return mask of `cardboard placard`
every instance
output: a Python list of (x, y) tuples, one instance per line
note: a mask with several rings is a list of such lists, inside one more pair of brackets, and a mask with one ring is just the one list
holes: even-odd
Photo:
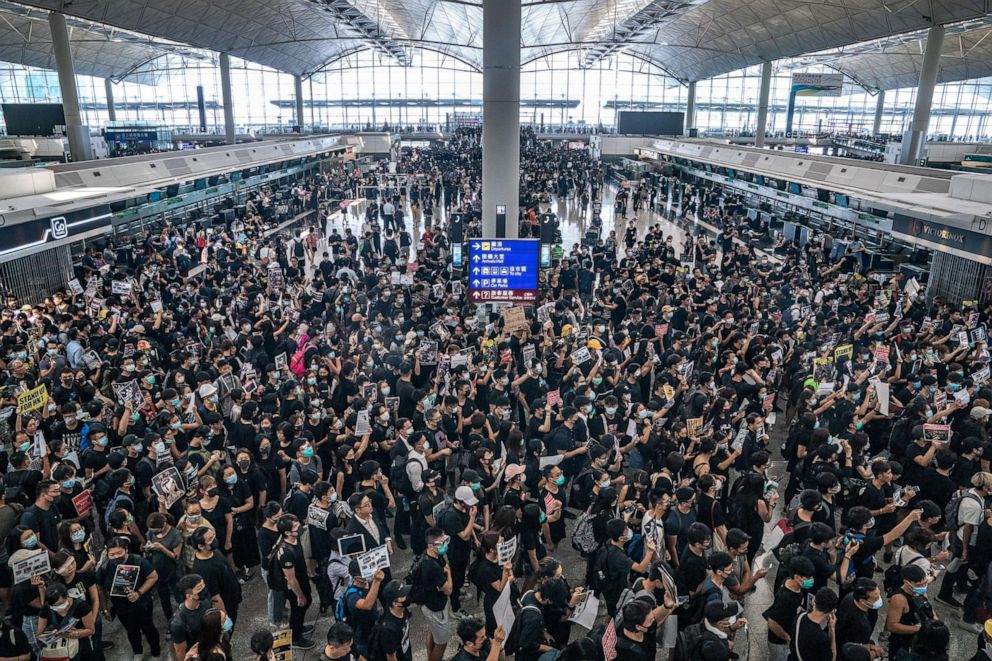
[(696, 418), (690, 418), (686, 420), (687, 430), (690, 436), (699, 436), (702, 430), (703, 424), (703, 417), (698, 417)]
[(547, 406), (551, 407), (561, 403), (562, 399), (561, 396), (560, 389), (556, 389), (548, 392), (546, 398)]
[(85, 291), (78, 279), (74, 278), (69, 280), (67, 284), (69, 291), (74, 295), (79, 295), (84, 294)]
[(504, 332), (509, 333), (528, 328), (526, 320), (525, 309), (521, 306), (514, 306), (503, 309), (501, 313), (504, 323)]
[(655, 337), (664, 337), (668, 332), (669, 328), (669, 324), (664, 323), (662, 324), (656, 324), (654, 328), (655, 332)]
[(273, 632), (273, 645), (272, 650), (275, 661), (293, 661), (292, 634), (292, 629), (285, 629)]
[(88, 518), (92, 509), (93, 503), (93, 499), (91, 494), (88, 490), (84, 490), (72, 498), (72, 502), (79, 518)]
[(48, 403), (48, 394), (46, 386), (42, 385), (17, 395), (17, 412), (20, 414), (25, 414), (43, 407)]

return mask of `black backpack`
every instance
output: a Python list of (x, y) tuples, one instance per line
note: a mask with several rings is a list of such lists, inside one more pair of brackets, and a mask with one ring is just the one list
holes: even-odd
[(695, 657), (704, 637), (704, 630), (701, 622), (687, 627), (678, 634), (676, 640), (672, 655), (672, 661), (691, 661)]
[(277, 560), (282, 543), (278, 541), (273, 547), (266, 559), (267, 575), (267, 587), (271, 590), (278, 592), (285, 591), (289, 587), (284, 573)]
[(405, 578), (405, 583), (411, 587), (408, 599), (411, 604), (422, 605), (426, 603), (427, 594), (421, 579), (422, 565), (427, 556), (426, 553), (415, 558), (408, 573)]
[(516, 655), (520, 650), (520, 639), (523, 615), (527, 611), (535, 611), (541, 614), (543, 620), (543, 612), (539, 607), (532, 604), (522, 606), (519, 611), (504, 642), (504, 652), (506, 656)]

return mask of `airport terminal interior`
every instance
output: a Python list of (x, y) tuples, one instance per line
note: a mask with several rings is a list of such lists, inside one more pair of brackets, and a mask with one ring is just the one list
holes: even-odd
[(992, 661), (992, 75), (992, 2), (975, 0), (0, 0), (0, 661), (501, 661)]

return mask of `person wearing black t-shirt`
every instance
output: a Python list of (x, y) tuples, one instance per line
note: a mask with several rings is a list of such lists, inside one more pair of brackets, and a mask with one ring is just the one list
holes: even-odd
[(651, 540), (646, 541), (642, 559), (636, 563), (624, 552), (624, 546), (631, 538), (633, 533), (626, 522), (620, 519), (611, 519), (606, 525), (607, 541), (603, 548), (593, 556), (594, 570), (602, 572), (601, 584), (605, 586), (602, 596), (606, 601), (608, 612), (612, 618), (616, 615), (617, 602), (623, 589), (629, 584), (631, 572), (644, 573), (656, 555), (655, 543)]
[(457, 633), (462, 642), (458, 652), (451, 661), (497, 661), (501, 658), (503, 644), (506, 634), (502, 627), (497, 628), (491, 638), (487, 635), (484, 623), (478, 617), (468, 617), (459, 622), (457, 629)]
[(422, 611), (428, 623), (428, 628), (425, 645), (429, 661), (440, 661), (443, 657), (450, 635), (448, 628), (450, 617), (449, 599), (453, 589), (453, 581), (451, 567), (447, 560), (450, 546), (450, 537), (438, 528), (429, 528), (426, 533), (427, 549), (413, 573), (415, 581), (424, 596)]
[(388, 606), (376, 626), (375, 638), (377, 642), (371, 651), (372, 659), (387, 659), (391, 661), (412, 661), (412, 651), (409, 638), (409, 629), (410, 613), (408, 607), (408, 603), (411, 586), (399, 580), (393, 580), (386, 584), (383, 590), (384, 601)]
[(768, 624), (769, 661), (784, 661), (788, 656), (792, 633), (796, 618), (800, 613), (805, 611), (806, 594), (813, 584), (813, 564), (804, 556), (793, 557), (788, 566), (789, 576), (776, 593), (772, 605), (762, 613)]
[(169, 624), (169, 629), (173, 646), (177, 659), (184, 659), (189, 648), (197, 642), (203, 617), (208, 610), (215, 607), (215, 601), (207, 590), (206, 584), (198, 574), (192, 573), (184, 576), (177, 584), (177, 592), (182, 598), (179, 607)]
[(792, 630), (789, 661), (831, 661), (836, 658), (836, 646), (835, 627), (838, 598), (836, 592), (826, 587), (816, 591), (812, 612), (802, 614), (797, 618)]
[(877, 622), (879, 610), (884, 603), (879, 586), (872, 579), (860, 578), (854, 582), (853, 590), (842, 599), (837, 611), (837, 644), (839, 648), (848, 643), (860, 644), (869, 651), (874, 659), (883, 656), (883, 649), (872, 639)]
[(353, 631), (349, 625), (343, 622), (336, 622), (330, 626), (327, 632), (326, 643), (321, 654), (320, 661), (354, 661), (354, 656), (352, 653), (353, 637)]

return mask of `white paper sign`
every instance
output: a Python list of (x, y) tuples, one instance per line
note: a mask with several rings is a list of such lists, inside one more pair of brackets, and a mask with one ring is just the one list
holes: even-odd
[(586, 592), (583, 602), (577, 606), (569, 620), (589, 630), (593, 629), (598, 612), (600, 602), (592, 592)]
[(510, 595), (512, 581), (507, 581), (506, 585), (492, 608), (495, 621), (498, 627), (502, 627), (505, 633), (511, 632), (515, 618)]
[(40, 549), (34, 553), (19, 560), (10, 563), (13, 575), (13, 579), (15, 585), (28, 580), (34, 576), (48, 573), (51, 569), (48, 552), (43, 549)]
[(588, 347), (581, 347), (575, 351), (571, 354), (571, 358), (575, 365), (580, 365), (592, 359)]
[(73, 295), (80, 295), (84, 293), (84, 289), (78, 279), (74, 278), (69, 280), (67, 284), (68, 288)]
[(356, 422), (355, 435), (360, 437), (371, 432), (371, 430), (368, 411), (361, 411), (357, 413)]
[(560, 464), (564, 460), (564, 455), (557, 454), (551, 456), (541, 457), (539, 460), (539, 469), (542, 470), (548, 466), (555, 466)]
[(517, 546), (517, 537), (516, 536), (506, 541), (497, 544), (498, 564), (502, 566), (509, 562), (511, 562), (516, 552)]
[(880, 381), (874, 384), (876, 394), (880, 407), (880, 412), (884, 415), (889, 415), (890, 391), (890, 383)]
[(378, 570), (384, 570), (390, 568), (390, 563), (387, 546), (385, 544), (376, 547), (361, 555), (357, 559), (362, 575), (366, 580), (371, 579)]
[(330, 512), (314, 505), (309, 505), (306, 523), (322, 530), (327, 530), (327, 520)]
[(150, 302), (150, 306), (153, 313), (157, 314), (163, 310), (163, 305), (161, 300), (154, 300)]

